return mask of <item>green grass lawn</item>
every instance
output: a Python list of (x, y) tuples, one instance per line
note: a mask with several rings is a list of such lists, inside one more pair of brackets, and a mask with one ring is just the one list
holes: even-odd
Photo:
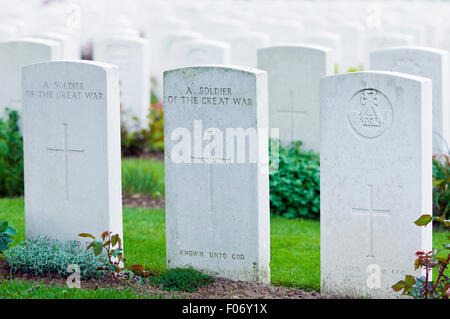
[(95, 290), (79, 289), (68, 289), (67, 287), (53, 286), (47, 286), (42, 283), (36, 283), (18, 280), (13, 280), (9, 281), (4, 281), (0, 282), (0, 299), (145, 299), (153, 299), (164, 298), (157, 295), (153, 296), (140, 294), (129, 288), (120, 289), (108, 288), (99, 288)]
[[(320, 222), (296, 219), (292, 220), (281, 217), (272, 216), (271, 221), (271, 280), (273, 284), (299, 288), (307, 290), (320, 290)], [(128, 265), (140, 264), (153, 271), (160, 272), (165, 271), (165, 219), (163, 210), (133, 209), (124, 209), (123, 215), (124, 223), (124, 246)], [(6, 218), (18, 232), (17, 241), (24, 240), (24, 206), (23, 199), (0, 199), (0, 218)], [(439, 247), (441, 243), (445, 242), (447, 233), (441, 232), (435, 232), (433, 238), (434, 247)], [(62, 291), (55, 291), (55, 295), (59, 295)], [(3, 290), (0, 285), (0, 297)]]
[(140, 193), (155, 197), (164, 195), (164, 163), (148, 159), (124, 158), (122, 161), (122, 188), (125, 193), (130, 194)]

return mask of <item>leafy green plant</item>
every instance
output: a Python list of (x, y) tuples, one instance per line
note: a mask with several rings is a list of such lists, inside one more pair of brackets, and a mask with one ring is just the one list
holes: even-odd
[(160, 151), (164, 150), (164, 113), (163, 106), (161, 102), (152, 103), (149, 116), (150, 127), (149, 142), (149, 149), (155, 151)]
[(154, 93), (152, 92), (150, 111), (148, 115), (148, 127), (132, 133), (123, 122), (121, 128), (122, 154), (124, 156), (139, 156), (147, 152), (158, 151), (164, 151), (164, 115), (163, 106)]
[(163, 290), (170, 291), (177, 291), (194, 292), (200, 287), (211, 284), (211, 277), (198, 271), (191, 268), (174, 268), (166, 271), (159, 276), (149, 278), (150, 283), (156, 286), (161, 286)]
[(347, 71), (348, 73), (355, 72), (363, 71), (363, 66), (358, 66), (360, 67), (350, 67)]
[(149, 159), (135, 158), (127, 158), (122, 160), (122, 187), (125, 194), (144, 194), (149, 196), (158, 197), (164, 195), (164, 163)]
[(23, 150), (23, 140), (19, 128), (19, 115), (17, 111), (6, 109), (6, 120), (0, 118), (0, 197), (10, 197), (23, 195), (24, 191)]
[(78, 236), (85, 238), (91, 238), (92, 240), (87, 247), (86, 251), (92, 250), (95, 256), (101, 256), (104, 249), (108, 260), (108, 264), (100, 269), (108, 271), (113, 278), (117, 278), (119, 276), (120, 272), (124, 270), (122, 266), (126, 259), (124, 258), (122, 246), (122, 241), (118, 233), (113, 235), (111, 231), (106, 231), (101, 234), (101, 241), (96, 239), (93, 235), (86, 233), (80, 233)]
[(93, 235), (86, 233), (80, 233), (79, 236), (85, 238), (91, 238), (92, 240), (86, 248), (87, 251), (91, 250), (95, 256), (101, 256), (105, 250), (108, 263), (103, 267), (99, 268), (99, 270), (107, 271), (113, 279), (121, 278), (130, 279), (137, 277), (140, 279), (143, 277), (147, 277), (151, 274), (140, 265), (132, 265), (129, 269), (125, 269), (123, 266), (126, 260), (123, 254), (122, 241), (119, 234), (114, 234), (110, 231), (106, 231), (101, 234), (101, 241), (96, 239)]
[(447, 219), (450, 219), (450, 157), (445, 155), (440, 155), (438, 156), (433, 156), (433, 215), (436, 217), (443, 216)]
[[(411, 296), (416, 299), (448, 299), (450, 296), (450, 279), (445, 274), (450, 261), (450, 244), (447, 243), (442, 245), (444, 249), (438, 250), (438, 249), (426, 252), (424, 251), (420, 251), (416, 253), (417, 258), (415, 261), (415, 270), (421, 269), (425, 272), (425, 276), (418, 276), (406, 275), (404, 280), (398, 282), (392, 286), (393, 290), (397, 292), (402, 291), (402, 295), (406, 295)], [(416, 225), (425, 227), (434, 220), (435, 221), (441, 223), (446, 227), (450, 227), (450, 221), (445, 219), (444, 215), (434, 218), (430, 215), (422, 215), (419, 219), (415, 221)], [(432, 274), (433, 268), (437, 270), (438, 275), (435, 281), (432, 280)], [(447, 240), (449, 240), (450, 236), (447, 236)]]
[[(298, 141), (286, 147), (279, 145), (278, 151), (279, 157), (278, 170), (270, 175), (270, 205), (271, 213), (291, 218), (298, 217), (312, 219), (319, 219), (320, 213), (320, 156), (312, 151), (305, 151), (301, 149), (302, 142)], [(272, 156), (272, 146), (270, 152), (271, 161), (273, 161)]]
[(0, 219), (0, 255), (4, 253), (9, 247), (9, 245), (13, 242), (13, 238), (11, 237), (16, 234), (16, 230), (10, 226), (8, 225), (8, 221)]
[(44, 276), (48, 274), (55, 274), (61, 277), (68, 277), (67, 268), (69, 264), (77, 264), (80, 268), (82, 279), (97, 278), (101, 278), (103, 274), (97, 269), (105, 266), (106, 260), (103, 256), (96, 256), (90, 252), (86, 252), (78, 246), (80, 244), (74, 241), (62, 242), (52, 240), (46, 237), (42, 237), (35, 239), (31, 239), (21, 242), (7, 251), (5, 255), (10, 267), (13, 272), (20, 272), (31, 273), (38, 276)]

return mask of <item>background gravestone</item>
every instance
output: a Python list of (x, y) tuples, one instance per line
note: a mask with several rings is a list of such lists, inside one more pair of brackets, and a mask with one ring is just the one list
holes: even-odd
[[(265, 72), (249, 68), (193, 67), (167, 71), (164, 75), (165, 137), (166, 225), (167, 264), (169, 268), (190, 266), (220, 277), (256, 282), (270, 282), (269, 264), (270, 244), (268, 175), (264, 173), (264, 165), (268, 158), (268, 136), (259, 131), (244, 144), (240, 144), (243, 140), (232, 135), (224, 141), (228, 129), (267, 129), (267, 80)], [(238, 145), (245, 145), (244, 152), (239, 152)], [(180, 153), (185, 157), (182, 161), (176, 159)], [(255, 152), (260, 153), (259, 159), (254, 159)], [(180, 152), (180, 141), (184, 147)], [(215, 135), (221, 132), (223, 136)], [(214, 142), (217, 146), (211, 148)]]
[(170, 56), (169, 54), (170, 66), (173, 68), (198, 65), (206, 65), (229, 64), (231, 60), (231, 52), (230, 45), (224, 42), (197, 39), (195, 40), (191, 40), (181, 41), (174, 44), (171, 49)]
[(320, 147), (319, 97), (319, 91), (320, 77), (333, 74), (334, 66), (333, 50), (324, 47), (314, 46), (290, 45), (288, 46), (270, 47), (258, 50), (258, 68), (268, 71), (269, 87), (269, 124), (271, 128), (280, 128), (280, 141), (285, 145), (293, 141), (302, 140), (304, 148), (319, 151)]
[(0, 117), (4, 116), (4, 109), (7, 107), (21, 112), (22, 108), (21, 66), (51, 60), (59, 59), (61, 56), (60, 48), (57, 42), (41, 39), (21, 39), (0, 43)]
[(24, 121), (23, 129), (24, 137), (25, 200), (26, 238), (33, 238), (40, 235), (46, 235), (53, 239), (62, 240), (81, 240), (77, 235), (83, 232), (90, 233), (99, 238), (102, 232), (107, 230), (122, 234), (121, 172), (120, 159), (120, 122), (118, 72), (116, 66), (92, 62), (48, 62), (23, 67)]
[(430, 251), (431, 247), (432, 230), (430, 226), (424, 229), (413, 224), (421, 215), (432, 211), (431, 120), (431, 80), (399, 73), (381, 72), (360, 72), (323, 78), (321, 82), (321, 267), (321, 290), (323, 294), (358, 297), (365, 296), (386, 298), (399, 297), (390, 287), (409, 274), (413, 274), (415, 253), (420, 250)]
[(428, 78), (432, 80), (432, 88), (433, 92), (432, 99), (433, 133), (433, 154), (448, 154), (450, 144), (450, 127), (449, 82), (449, 69), (448, 52), (436, 49), (412, 47), (413, 48), (391, 48), (372, 52), (370, 61), (372, 70), (384, 70), (405, 73)]
[[(147, 116), (150, 110), (150, 85), (149, 62), (149, 45), (146, 39), (134, 37), (116, 37), (98, 38), (94, 43), (94, 60), (113, 64), (119, 67), (120, 84), (122, 117), (128, 128), (132, 131), (139, 131), (139, 129), (147, 127), (148, 121)], [(132, 118), (138, 118), (137, 122)]]

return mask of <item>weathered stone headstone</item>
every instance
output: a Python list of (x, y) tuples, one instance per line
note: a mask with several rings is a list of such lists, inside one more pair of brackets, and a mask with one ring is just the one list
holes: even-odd
[(320, 151), (319, 92), (320, 77), (333, 74), (334, 68), (334, 57), (331, 49), (317, 46), (290, 45), (292, 46), (284, 46), (263, 48), (258, 51), (258, 68), (268, 71), (269, 87), (269, 124), (271, 128), (279, 128), (281, 143), (286, 145), (293, 141), (301, 140), (305, 148)]
[(79, 54), (78, 50), (77, 43), (74, 38), (74, 37), (64, 33), (54, 32), (43, 32), (36, 35), (37, 38), (47, 39), (56, 42), (60, 45), (61, 49), (61, 55), (62, 59), (72, 60), (79, 59)]
[(370, 61), (372, 70), (381, 70), (405, 73), (428, 78), (432, 80), (433, 93), (432, 98), (433, 132), (433, 154), (446, 154), (449, 152), (450, 140), (450, 124), (449, 85), (449, 57), (446, 51), (436, 49), (415, 47), (405, 48), (390, 48), (372, 52)]
[(341, 72), (346, 72), (350, 68), (357, 68), (362, 66), (364, 61), (364, 26), (354, 22), (346, 21), (342, 21), (342, 19), (332, 24), (333, 25), (332, 30), (340, 35), (342, 40), (342, 67), (340, 67)]
[(0, 117), (4, 115), (5, 108), (13, 109), (20, 112), (22, 108), (21, 70), (21, 67), (28, 64), (36, 63), (60, 58), (60, 47), (56, 42), (42, 39), (22, 39), (20, 40), (14, 40), (0, 43)]
[(93, 62), (68, 62), (64, 61), (34, 64), (23, 68), (24, 120), (23, 124), (25, 184), (25, 206), (26, 238), (32, 238), (43, 234), (57, 240), (79, 240), (84, 243), (77, 235), (82, 232), (94, 234), (98, 239), (102, 232), (107, 230), (122, 234), (121, 174), (119, 82), (118, 71), (115, 66)]
[[(129, 130), (136, 131), (147, 126), (148, 122), (147, 117), (149, 113), (150, 103), (150, 84), (149, 63), (148, 59), (149, 55), (149, 42), (145, 39), (139, 38), (117, 37), (99, 38), (94, 41), (94, 60), (113, 64), (119, 66), (121, 104), (123, 121), (127, 124)], [(139, 120), (135, 122), (134, 118)]]
[(265, 47), (269, 45), (269, 37), (263, 33), (255, 32), (241, 32), (237, 34), (232, 34), (226, 38), (226, 42), (231, 45), (231, 60), (233, 65), (237, 65), (251, 67), (257, 67), (257, 50), (261, 48)]
[(415, 225), (414, 221), (423, 214), (432, 212), (431, 120), (431, 83), (429, 79), (399, 73), (370, 71), (331, 76), (321, 79), (321, 237), (321, 290), (323, 294), (359, 297), (363, 296), (388, 298), (401, 296), (390, 288), (407, 274), (414, 274), (415, 253), (420, 250), (430, 251), (432, 232), (431, 226), (424, 229)]
[(425, 26), (412, 22), (408, 22), (404, 21), (398, 22), (398, 16), (394, 23), (388, 23), (385, 27), (386, 30), (393, 32), (397, 32), (411, 35), (414, 39), (414, 45), (425, 45), (426, 39), (426, 31)]
[(8, 41), (15, 37), (17, 33), (17, 31), (14, 27), (5, 25), (0, 25), (0, 41)]
[(222, 64), (220, 65), (230, 64), (231, 58), (231, 49), (229, 44), (222, 42), (198, 39), (196, 40), (191, 40), (181, 41), (173, 44), (171, 50), (169, 59), (170, 61), (171, 68), (183, 67), (185, 66)]
[(414, 37), (408, 34), (387, 32), (375, 32), (366, 36), (365, 47), (365, 59), (366, 67), (368, 67), (370, 63), (370, 53), (376, 50), (390, 47), (405, 46), (410, 46), (414, 45)]
[(193, 67), (166, 71), (164, 75), (165, 145), (166, 229), (167, 263), (168, 268), (191, 266), (219, 277), (256, 282), (270, 282), (269, 264), (270, 254), (269, 203), (267, 166), (268, 152), (268, 141), (267, 128), (268, 124), (267, 93), (267, 78), (265, 72), (249, 68)]
[(287, 21), (283, 21), (279, 19), (258, 19), (261, 21), (258, 27), (258, 31), (269, 35), (270, 39), (270, 43), (273, 45), (280, 45), (288, 43), (297, 43), (300, 35), (304, 33), (304, 28), (302, 24), (298, 22)]
[(334, 53), (335, 60), (335, 64), (339, 65), (339, 71), (343, 71), (341, 55), (342, 47), (342, 43), (340, 35), (330, 32), (310, 32), (305, 35), (299, 37), (299, 40), (302, 44), (315, 45), (332, 49)]

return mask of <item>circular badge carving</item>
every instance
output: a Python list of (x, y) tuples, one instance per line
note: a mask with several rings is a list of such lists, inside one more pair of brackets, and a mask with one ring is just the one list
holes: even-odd
[(361, 137), (371, 139), (379, 137), (389, 129), (392, 123), (392, 107), (389, 101), (385, 95), (379, 91), (374, 89), (363, 89), (354, 94), (351, 98), (347, 112), (347, 119), (350, 126), (355, 134)]

